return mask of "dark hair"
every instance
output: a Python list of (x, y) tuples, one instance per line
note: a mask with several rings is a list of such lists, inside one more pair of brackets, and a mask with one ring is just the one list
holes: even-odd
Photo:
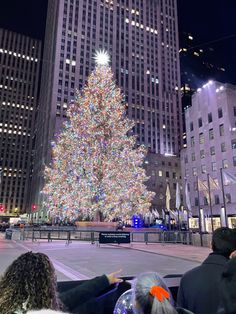
[(227, 257), (229, 257), (231, 253), (235, 250), (236, 250), (236, 231), (227, 227), (222, 227), (217, 229), (213, 232), (212, 239), (212, 246), (213, 252), (221, 254)]
[(228, 263), (226, 269), (222, 275), (220, 284), (221, 298), (220, 302), (221, 306), (221, 312), (219, 313), (226, 313), (228, 314), (233, 313), (231, 314), (236, 313), (236, 258), (232, 258)]
[(56, 277), (54, 268), (47, 255), (40, 253), (27, 252), (18, 257), (8, 268), (0, 281), (0, 313), (11, 314), (18, 310), (24, 313), (32, 309), (44, 309), (42, 308), (58, 310), (60, 307), (60, 303), (57, 298), (56, 283)]

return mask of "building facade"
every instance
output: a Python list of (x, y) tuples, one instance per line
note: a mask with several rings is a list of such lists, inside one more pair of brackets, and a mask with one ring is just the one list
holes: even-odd
[(137, 0), (116, 0), (112, 1), (104, 0), (51, 0), (48, 5), (48, 9), (42, 77), (39, 117), (37, 124), (37, 157), (34, 172), (34, 182), (32, 188), (32, 203), (41, 204), (43, 196), (39, 193), (43, 186), (43, 175), (44, 165), (51, 161), (51, 143), (60, 131), (63, 122), (66, 118), (66, 110), (75, 95), (75, 88), (81, 89), (86, 82), (87, 77), (95, 67), (94, 55), (96, 50), (103, 49), (109, 53), (111, 58), (111, 65), (117, 84), (122, 90), (128, 103), (127, 110), (128, 116), (136, 122), (134, 131), (140, 144), (145, 144), (149, 152), (161, 154), (179, 155), (181, 144), (181, 139), (180, 135), (182, 130), (180, 88), (179, 51), (178, 37), (177, 0), (149, 0), (145, 1)]
[[(187, 148), (182, 150), (181, 155), (181, 163), (183, 184), (187, 184), (191, 202), (193, 216), (197, 217), (200, 208), (206, 218), (204, 222), (203, 228), (210, 230), (211, 226), (211, 219), (210, 200), (211, 200), (214, 228), (224, 223), (224, 216), (222, 219), (222, 214), (224, 214), (224, 205), (226, 206), (226, 211), (229, 217), (228, 222), (229, 226), (236, 226), (236, 185), (232, 184), (228, 184), (225, 180), (222, 180), (221, 171), (232, 175), (236, 175), (236, 86), (228, 84), (224, 84), (214, 81), (209, 81), (193, 95), (192, 102), (192, 106), (185, 111), (187, 143)], [(224, 204), (222, 183), (224, 184), (225, 200)], [(193, 219), (192, 222), (195, 227), (198, 221)]]
[(219, 55), (219, 50), (217, 46), (213, 44), (201, 45), (197, 40), (193, 34), (186, 32), (180, 32), (179, 36), (180, 40), (180, 57), (181, 79), (182, 113), (183, 111), (183, 143), (185, 148), (186, 146), (185, 112), (185, 110), (192, 105), (192, 95), (197, 91), (198, 87), (204, 84), (209, 80), (216, 80), (222, 82), (227, 82), (227, 76), (228, 74), (224, 66), (218, 61), (221, 60), (221, 55)]
[(180, 197), (182, 205), (183, 203), (183, 191), (181, 175), (180, 166), (180, 159), (175, 156), (167, 156), (159, 154), (149, 153), (146, 158), (144, 163), (144, 167), (149, 178), (147, 182), (148, 189), (156, 193), (156, 194), (152, 202), (152, 208), (158, 210), (166, 208), (166, 195), (167, 183), (169, 184), (170, 194), (170, 208), (175, 210), (176, 206), (176, 187), (178, 182), (180, 189)]
[(1, 155), (0, 162), (0, 193), (1, 215), (16, 214), (22, 213), (29, 209), (28, 195), (29, 193), (29, 184), (32, 173), (34, 135), (33, 131), (34, 127), (37, 104), (41, 48), (41, 42), (23, 35), (6, 30), (0, 28), (0, 71), (1, 75), (0, 80), (0, 151)]

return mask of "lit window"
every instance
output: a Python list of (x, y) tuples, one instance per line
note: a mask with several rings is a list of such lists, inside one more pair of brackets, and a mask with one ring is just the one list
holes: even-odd
[(205, 154), (204, 150), (200, 150), (200, 157), (201, 159), (205, 158)]
[(202, 165), (201, 167), (202, 173), (206, 173), (206, 165)]
[(220, 136), (224, 136), (224, 126), (222, 123), (219, 127), (219, 130)]
[(226, 144), (225, 143), (221, 143), (221, 152), (226, 152)]
[(199, 142), (200, 144), (204, 144), (204, 135), (205, 134), (201, 133), (199, 135)]
[(236, 139), (232, 139), (234, 140), (231, 140), (231, 145), (232, 149), (236, 149)]
[(212, 162), (212, 171), (217, 171), (217, 166), (216, 162)]
[(211, 155), (215, 155), (215, 147), (213, 146), (214, 147), (210, 147), (210, 153)]
[(197, 176), (197, 169), (198, 168), (194, 167), (192, 169), (193, 176)]
[(214, 139), (214, 133), (213, 129), (209, 129), (209, 138), (210, 140)]
[(160, 169), (158, 173), (159, 177), (162, 177), (163, 175), (162, 169), (161, 171)]
[(222, 159), (222, 163), (223, 169), (227, 169), (229, 167), (228, 162), (228, 160), (224, 159), (223, 161)]

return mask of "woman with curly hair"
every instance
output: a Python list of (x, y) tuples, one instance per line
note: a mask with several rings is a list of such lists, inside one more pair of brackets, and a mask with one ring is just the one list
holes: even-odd
[(40, 253), (27, 252), (27, 253), (21, 255), (9, 266), (0, 282), (0, 314), (24, 314), (32, 310), (53, 310), (57, 311), (61, 309), (69, 311), (72, 313), (78, 313), (81, 306), (92, 298), (97, 296), (112, 284), (120, 283), (123, 280), (117, 277), (121, 270), (107, 275), (98, 276), (59, 294), (57, 291), (57, 280), (54, 267), (47, 255)]
[(22, 314), (27, 313), (28, 310), (37, 309), (44, 309), (60, 310), (60, 302), (57, 296), (56, 276), (54, 268), (48, 256), (42, 253), (27, 252), (18, 257), (8, 268), (0, 281), (0, 313), (9, 314)]

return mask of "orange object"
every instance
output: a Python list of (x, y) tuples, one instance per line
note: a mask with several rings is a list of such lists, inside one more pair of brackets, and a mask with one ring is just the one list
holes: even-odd
[(170, 299), (170, 293), (166, 290), (160, 286), (152, 286), (149, 291), (152, 296), (155, 297), (161, 302), (165, 299), (164, 298)]

